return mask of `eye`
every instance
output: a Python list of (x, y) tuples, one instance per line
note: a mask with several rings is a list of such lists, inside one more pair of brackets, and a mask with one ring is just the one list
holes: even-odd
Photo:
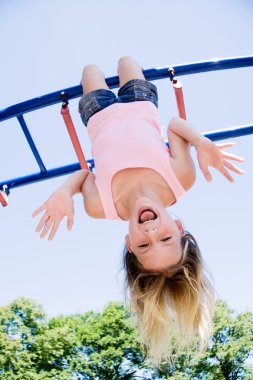
[(163, 239), (160, 240), (163, 242), (170, 240), (172, 237), (170, 236), (168, 237), (167, 237)]
[(149, 244), (148, 243), (144, 243), (138, 246), (139, 248), (143, 248), (148, 247)]

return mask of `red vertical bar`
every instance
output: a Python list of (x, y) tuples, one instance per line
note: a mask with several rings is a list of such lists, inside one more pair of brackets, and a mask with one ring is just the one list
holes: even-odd
[(6, 188), (7, 188), (4, 184), (3, 189), (4, 190), (0, 190), (0, 202), (4, 208), (5, 207), (8, 205), (8, 196), (9, 192), (7, 192)]
[(180, 81), (179, 81), (175, 78), (173, 78), (173, 81), (172, 81), (175, 92), (177, 104), (178, 109), (180, 118), (186, 120), (186, 115), (184, 102), (182, 85)]
[(69, 112), (69, 108), (67, 104), (63, 104), (61, 110), (61, 115), (62, 115), (69, 134), (78, 159), (80, 163), (81, 168), (90, 170), (89, 169), (83, 152), (74, 126), (73, 123), (71, 116)]

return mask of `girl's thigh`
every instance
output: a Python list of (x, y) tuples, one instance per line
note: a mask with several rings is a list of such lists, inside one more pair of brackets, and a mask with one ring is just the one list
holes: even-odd
[(132, 57), (126, 56), (121, 58), (120, 59), (118, 63), (118, 72), (120, 83), (120, 87), (124, 86), (124, 84), (133, 79), (145, 79), (141, 67)]
[(104, 74), (98, 66), (92, 64), (84, 67), (82, 75), (81, 84), (83, 88), (83, 93), (86, 94), (95, 90), (104, 89), (109, 90), (109, 88), (105, 80)]

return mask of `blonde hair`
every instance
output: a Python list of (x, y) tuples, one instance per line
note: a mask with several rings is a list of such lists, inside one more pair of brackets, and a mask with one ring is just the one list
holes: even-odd
[(137, 318), (137, 324), (139, 329), (141, 342), (153, 364), (159, 366), (163, 360), (171, 362), (172, 356), (176, 349), (179, 353), (185, 347), (190, 346), (196, 349), (196, 355), (204, 350), (212, 333), (212, 320), (214, 304), (214, 289), (208, 275), (208, 271), (205, 265), (200, 251), (196, 241), (189, 232), (181, 238), (182, 252), (182, 257), (179, 263), (162, 272), (154, 272), (145, 270), (133, 253), (128, 251), (125, 246), (123, 265), (125, 269), (125, 289), (126, 299), (129, 290), (129, 301), (131, 310)]

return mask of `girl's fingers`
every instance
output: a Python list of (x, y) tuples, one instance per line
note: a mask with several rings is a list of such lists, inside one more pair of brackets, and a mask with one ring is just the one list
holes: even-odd
[(229, 169), (233, 171), (238, 174), (244, 174), (244, 170), (241, 169), (231, 163), (231, 162), (226, 159), (224, 161), (224, 166), (225, 166)]
[(224, 157), (228, 159), (229, 159), (239, 162), (243, 162), (245, 161), (244, 158), (241, 157), (233, 154), (232, 153), (222, 152), (223, 156)]
[(50, 234), (48, 238), (49, 241), (53, 240), (54, 237), (58, 229), (60, 222), (61, 221), (55, 221), (53, 225), (52, 226)]
[[(223, 157), (239, 162), (243, 162), (245, 161), (243, 157), (238, 156), (234, 154), (222, 151), (221, 152), (223, 156)], [(235, 143), (230, 142), (228, 143), (216, 144), (217, 148), (218, 146), (220, 150), (231, 147), (235, 146)]]
[(40, 232), (40, 231), (45, 224), (49, 218), (49, 216), (46, 212), (43, 217), (41, 219), (35, 230), (36, 232)]
[(205, 178), (208, 182), (211, 182), (212, 181), (212, 177), (210, 171), (209, 171), (207, 166), (203, 165), (201, 165), (200, 168)]
[(212, 180), (212, 177), (210, 172), (208, 171), (204, 171), (206, 172), (203, 172), (205, 179), (209, 182), (213, 181)]
[(68, 230), (71, 230), (73, 226), (74, 222), (73, 216), (71, 215), (72, 216), (68, 216), (67, 222), (67, 226)]
[(230, 174), (224, 167), (224, 166), (219, 170), (232, 184), (234, 181), (234, 180), (232, 176)]
[(46, 205), (44, 204), (41, 206), (33, 212), (32, 217), (35, 217), (36, 216), (41, 212), (46, 209)]
[(221, 149), (226, 148), (234, 147), (236, 144), (233, 142), (228, 142), (226, 143), (219, 143), (215, 144), (217, 147)]
[(44, 227), (40, 236), (42, 238), (44, 238), (47, 234), (49, 230), (54, 222), (54, 220), (53, 219), (49, 217), (49, 219), (45, 222)]

